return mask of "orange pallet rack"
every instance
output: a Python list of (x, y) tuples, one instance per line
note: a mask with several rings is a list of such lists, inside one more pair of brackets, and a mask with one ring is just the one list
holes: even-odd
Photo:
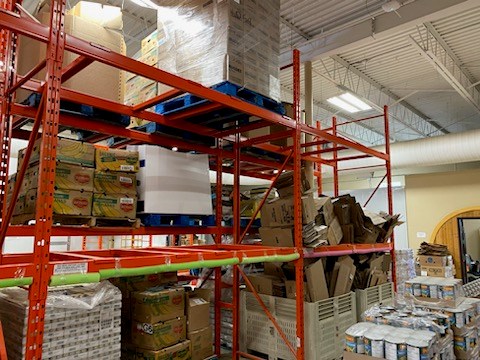
[[(388, 111), (386, 106), (383, 113), (386, 146), (384, 152), (369, 148), (338, 134), (335, 118), (330, 129), (313, 128), (300, 122), (300, 53), (293, 51), (294, 115), (292, 119), (211, 89), (64, 33), (65, 0), (52, 0), (50, 25), (46, 26), (34, 21), (15, 0), (0, 0), (0, 152), (0, 189), (1, 205), (0, 249), (7, 236), (34, 236), (34, 247), (32, 253), (11, 255), (0, 253), (0, 286), (29, 286), (29, 301), (26, 359), (41, 359), (46, 298), (48, 286), (85, 281), (96, 281), (113, 277), (199, 267), (215, 268), (215, 351), (220, 354), (220, 311), (222, 306), (233, 311), (233, 359), (256, 357), (239, 351), (239, 288), (241, 276), (263, 306), (274, 326), (286, 342), (296, 359), (304, 359), (303, 296), (296, 297), (296, 344), (289, 343), (282, 329), (268, 311), (242, 269), (243, 264), (268, 261), (295, 261), (297, 293), (303, 293), (303, 261), (305, 257), (392, 251), (393, 238), (389, 243), (365, 246), (353, 245), (326, 246), (306, 251), (302, 239), (300, 178), (302, 162), (309, 161), (316, 164), (316, 176), (321, 177), (321, 165), (332, 166), (334, 170), (335, 195), (338, 195), (338, 164), (353, 157), (339, 157), (342, 150), (350, 149), (360, 152), (362, 157), (374, 157), (385, 163), (389, 214), (393, 212), (389, 146)], [(200, 227), (81, 228), (69, 226), (53, 226), (52, 209), (57, 137), (60, 125), (81, 130), (95, 130), (97, 141), (113, 136), (125, 139), (122, 144), (151, 144), (208, 154), (213, 160), (212, 169), (216, 170), (216, 226)], [(99, 62), (175, 88), (142, 103), (131, 106), (95, 97), (63, 87), (63, 82), (94, 62)], [(283, 170), (294, 170), (295, 247), (289, 248), (276, 248), (241, 244)], [(153, 235), (158, 234), (212, 234), (216, 245), (159, 248), (86, 250), (69, 252), (50, 252), (51, 236)], [(60, 112), (60, 99), (147, 120), (175, 129), (188, 128), (198, 134), (216, 139), (216, 146), (212, 147), (158, 134), (150, 134), (116, 125)], [(9, 222), (36, 138), (41, 138), (40, 169), (35, 225), (11, 226)], [(246, 228), (242, 228), (240, 222), (240, 175), (272, 180), (271, 186)], [(18, 35), (27, 36), (47, 45), (47, 57), (24, 76), (16, 74), (16, 47)], [(186, 121), (192, 116), (216, 109), (229, 109), (260, 119), (223, 130), (218, 130)], [(148, 111), (153, 105), (188, 92), (206, 100), (202, 105), (169, 115), (163, 115)], [(24, 162), (18, 170), (16, 183), (11, 194), (7, 193), (11, 138), (29, 139)], [(222, 226), (222, 172), (234, 174), (234, 221), (231, 227)], [(233, 265), (233, 301), (230, 305), (220, 301), (220, 265)], [(15, 103), (15, 91), (21, 88), (42, 94), (40, 105), (36, 108)], [(283, 125), (287, 130), (276, 134), (247, 139), (241, 135), (247, 131), (273, 125)], [(241, 152), (247, 146), (277, 154), (277, 160), (263, 159)], [(270, 140), (293, 137), (293, 146), (285, 147), (270, 145)], [(33, 119), (32, 131), (26, 131), (14, 126), (23, 118)], [(82, 270), (72, 274), (58, 275), (59, 269), (73, 264)], [(79, 56), (70, 64), (63, 66), (63, 55), (66, 50)], [(221, 244), (223, 234), (233, 234), (234, 245)], [(312, 135), (315, 139), (309, 143), (301, 143), (301, 133)], [(47, 73), (44, 81), (32, 79), (43, 68)], [(302, 150), (315, 145), (318, 149), (310, 153)], [(333, 158), (321, 158), (324, 152), (332, 152)], [(224, 160), (233, 160), (233, 167), (224, 166)], [(226, 143), (233, 144), (233, 149), (223, 148)], [(11, 203), (7, 206), (7, 195)]]

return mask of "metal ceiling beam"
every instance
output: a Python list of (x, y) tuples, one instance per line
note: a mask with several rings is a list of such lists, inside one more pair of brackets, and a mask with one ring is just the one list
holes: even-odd
[(448, 45), (433, 28), (431, 25), (423, 25), (419, 32), (420, 36), (418, 40), (411, 36), (409, 38), (411, 44), (419, 51), (420, 55), (428, 61), (435, 69), (457, 92), (463, 98), (480, 113), (480, 92), (474, 87), (475, 81), (461, 66), (461, 63)]
[[(431, 21), (474, 8), (478, 5), (478, 0), (416, 0), (401, 7), (397, 11), (400, 17), (395, 12), (379, 14), (373, 18), (351, 26), (326, 32), (300, 44), (296, 44), (296, 48), (300, 50), (302, 54), (302, 61), (314, 60), (323, 57), (329, 56), (343, 52), (349, 49), (361, 47), (374, 41), (391, 36), (425, 22)], [(291, 52), (287, 51), (281, 54), (280, 65), (284, 66), (291, 63)]]
[(407, 103), (403, 101), (398, 102), (400, 98), (346, 61), (337, 54), (331, 57), (334, 62), (334, 66), (332, 70), (325, 66), (323, 61), (325, 73), (318, 74), (333, 83), (342, 90), (351, 92), (365, 99), (377, 111), (383, 111), (383, 105), (395, 105), (388, 110), (391, 118), (417, 133), (422, 137), (427, 137), (436, 134), (447, 133), (438, 124), (430, 120), (430, 119)]
[(313, 38), (312, 36), (303, 31), (292, 22), (288, 20), (283, 16), (280, 16), (280, 19), (281, 23), (285, 25), (295, 32), (299, 35), (303, 37), (304, 39), (309, 40)]
[[(341, 125), (338, 132), (350, 138), (363, 144), (373, 145), (377, 145), (384, 142), (384, 134), (377, 130), (363, 123), (349, 123), (351, 124)], [(314, 99), (314, 120), (321, 122), (321, 127), (324, 129), (332, 126), (331, 119), (332, 117), (337, 115), (338, 110), (327, 103), (320, 101)], [(288, 86), (282, 84), (282, 98), (291, 101), (290, 99), (292, 91)], [(345, 121), (352, 121), (357, 119), (353, 117), (343, 113), (336, 117)], [(300, 94), (303, 100), (304, 95)], [(340, 125), (343, 121), (339, 121)]]

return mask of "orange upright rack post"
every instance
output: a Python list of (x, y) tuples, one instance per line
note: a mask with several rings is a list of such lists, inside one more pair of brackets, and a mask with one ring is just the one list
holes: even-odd
[(7, 353), (6, 348), (3, 331), (2, 324), (0, 321), (0, 360), (8, 360), (7, 357)]

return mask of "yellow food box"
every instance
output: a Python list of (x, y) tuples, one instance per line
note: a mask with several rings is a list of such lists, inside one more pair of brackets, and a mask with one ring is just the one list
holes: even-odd
[[(56, 151), (56, 160), (64, 163), (68, 163), (90, 167), (94, 167), (94, 159), (95, 149), (92, 144), (74, 140), (59, 138), (58, 141)], [(39, 161), (40, 157), (40, 152), (41, 138), (35, 142), (31, 157), (30, 158), (29, 164), (33, 164)], [(18, 157), (18, 169), (22, 165), (25, 154), (26, 148), (19, 150)]]
[(127, 218), (132, 219), (136, 217), (136, 210), (137, 200), (136, 196), (130, 195), (105, 194), (101, 194), (95, 193), (93, 197), (93, 205), (92, 212), (93, 216), (101, 217), (120, 218)]
[(96, 168), (97, 170), (106, 171), (139, 172), (139, 155), (138, 151), (133, 151), (117, 149), (101, 148), (96, 148), (95, 154)]
[(192, 358), (191, 341), (187, 340), (171, 346), (160, 350), (149, 350), (140, 348), (136, 348), (136, 360), (189, 360)]
[(141, 348), (149, 350), (160, 350), (180, 342), (186, 340), (186, 319), (184, 315), (180, 317), (152, 324), (133, 321), (132, 330), (132, 344)]
[(119, 194), (136, 195), (137, 189), (137, 185), (136, 174), (132, 173), (118, 172), (105, 172), (96, 170), (95, 172), (93, 181), (94, 185), (94, 192), (96, 193)]
[[(54, 191), (53, 202), (53, 213), (60, 215), (74, 215), (87, 216), (91, 215), (92, 203), (92, 192), (84, 192), (76, 190), (62, 190), (58, 189)], [(28, 190), (25, 199), (25, 206), (24, 213), (29, 214), (36, 213), (37, 188)]]
[[(94, 169), (77, 165), (57, 162), (56, 166), (55, 181), (54, 185), (56, 189), (75, 190), (93, 192), (93, 187)], [(27, 172), (24, 181), (24, 186), (27, 188), (33, 188), (38, 186), (39, 167), (35, 166), (27, 170)]]

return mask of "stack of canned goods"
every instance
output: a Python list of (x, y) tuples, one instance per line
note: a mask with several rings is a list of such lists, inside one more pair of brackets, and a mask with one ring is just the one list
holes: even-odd
[(444, 360), (454, 360), (455, 358), (451, 333), (446, 336), (442, 337), (433, 332), (424, 330), (416, 330), (362, 322), (351, 326), (346, 332), (346, 336), (345, 347), (346, 351), (352, 352), (389, 360), (429, 360), (433, 359)]

